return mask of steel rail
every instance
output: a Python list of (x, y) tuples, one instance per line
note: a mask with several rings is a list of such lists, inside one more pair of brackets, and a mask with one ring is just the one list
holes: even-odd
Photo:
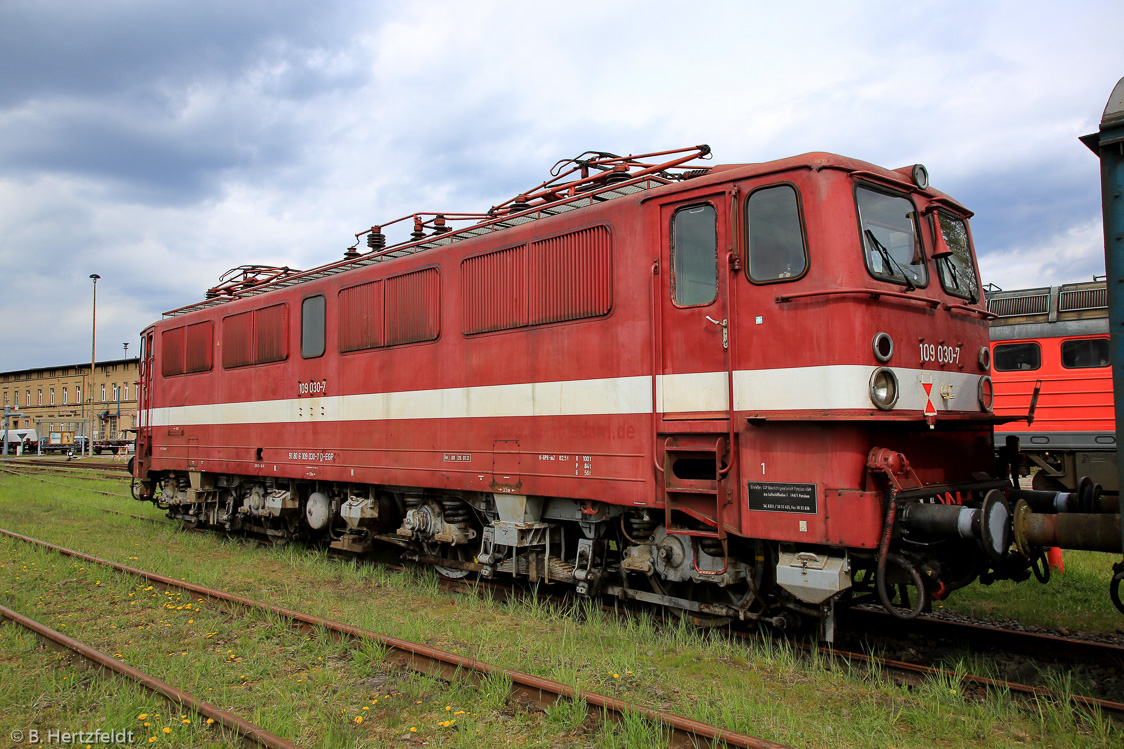
[(459, 674), (470, 673), (480, 676), (500, 676), (510, 679), (514, 690), (519, 696), (539, 704), (548, 705), (562, 699), (585, 702), (590, 713), (597, 718), (603, 712), (619, 720), (627, 713), (637, 714), (669, 730), (671, 746), (696, 747), (702, 742), (711, 746), (743, 747), (747, 749), (788, 749), (785, 745), (724, 729), (688, 718), (573, 687), (558, 682), (346, 624), (180, 580), (103, 559), (0, 528), (0, 534), (122, 572), (143, 578), (150, 582), (187, 591), (213, 599), (269, 612), (302, 626), (322, 628), (347, 637), (379, 643), (397, 655), (395, 660), (406, 668), (450, 681)]
[[(929, 616), (921, 616), (911, 622), (910, 631), (923, 634), (928, 638), (938, 637), (977, 646), (994, 648), (1007, 652), (1013, 652), (1053, 662), (1067, 661), (1096, 664), (1108, 664), (1124, 670), (1124, 647), (1115, 644), (1069, 638), (1051, 634), (1006, 629), (992, 625), (947, 620)], [(862, 632), (894, 634), (901, 632), (901, 622), (880, 610), (862, 609), (850, 609), (846, 615), (848, 620), (857, 623)]]
[(295, 749), (298, 745), (259, 727), (229, 712), (219, 708), (129, 665), (12, 610), (0, 604), (0, 617), (19, 625), (44, 639), (66, 648), (91, 662), (140, 684), (150, 691), (160, 694), (172, 702), (186, 707), (198, 714), (211, 719), (254, 743), (273, 749)]
[[(1077, 695), (1062, 695), (1047, 689), (929, 666), (904, 662), (863, 653), (828, 648), (820, 651), (840, 660), (882, 667), (888, 671), (951, 680), (957, 680), (967, 685), (997, 692), (1008, 692), (1028, 697), (1040, 697), (1060, 702), (1067, 698), (1074, 704), (1093, 709), (1098, 709), (1117, 718), (1124, 718), (1124, 703)], [(1105, 644), (1103, 651), (1096, 648), (1101, 644), (1042, 635), (1043, 646), (1058, 650), (1047, 657), (1054, 658), (1061, 652), (1068, 653), (1071, 659), (1089, 663), (1099, 663), (1098, 658), (1106, 656), (1115, 661), (1124, 648)], [(728, 635), (734, 638), (762, 643), (764, 638), (749, 632), (731, 630)], [(996, 639), (997, 646), (1002, 647), (1002, 636), (1024, 634), (992, 627), (989, 634)], [(495, 592), (504, 592), (510, 595), (517, 593), (516, 589), (491, 582), (484, 584)], [(449, 581), (449, 588), (468, 593), (472, 586), (462, 581)], [(789, 640), (791, 646), (809, 653), (813, 646)], [(602, 611), (624, 617), (619, 607), (604, 605)], [(866, 614), (866, 610), (854, 609), (847, 612), (849, 617), (858, 612)], [(656, 615), (656, 621), (666, 621), (661, 616)], [(900, 634), (900, 621), (894, 620), (897, 624)], [(911, 623), (916, 624), (923, 619), (917, 619)], [(1019, 645), (1014, 649), (1021, 652)]]

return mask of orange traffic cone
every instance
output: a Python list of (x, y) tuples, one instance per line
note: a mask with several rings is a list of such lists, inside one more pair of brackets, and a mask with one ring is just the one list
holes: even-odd
[(1047, 559), (1050, 569), (1064, 575), (1064, 562), (1062, 550), (1056, 547), (1047, 547), (1046, 552)]

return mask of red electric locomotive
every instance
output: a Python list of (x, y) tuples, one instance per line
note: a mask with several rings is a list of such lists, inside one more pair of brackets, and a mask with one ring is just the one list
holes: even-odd
[[(359, 554), (386, 543), (450, 576), (513, 575), (671, 607), (701, 623), (823, 616), (830, 637), (833, 604), (879, 599), (897, 616), (913, 617), (937, 597), (980, 576), (1026, 578), (1046, 534), (1034, 509), (1048, 504), (1014, 488), (1010, 466), (995, 471), (988, 329), (968, 227), (969, 210), (930, 186), (921, 165), (892, 170), (820, 152), (761, 164), (700, 167), (707, 146), (637, 157), (592, 153), (556, 165), (555, 178), (481, 215), (414, 213), (411, 238), (388, 247), (382, 225), (365, 232), (369, 253), (350, 248), (342, 261), (304, 272), (245, 266), (195, 305), (170, 312), (144, 332), (141, 415), (136, 461), (137, 495), (200, 527), (313, 539)], [(1012, 528), (1012, 500), (1029, 506)], [(1048, 521), (1051, 545), (1067, 545)]]
[[(999, 317), (991, 322), (995, 413), (1017, 419), (996, 429), (996, 445), (1003, 445), (1008, 436), (1019, 437), (1026, 467), (1037, 467), (1033, 480), (1034, 488), (1075, 490), (1081, 477), (1088, 477), (1114, 493), (1119, 487), (1116, 465), (1114, 404), (1109, 352), (1109, 328), (1106, 285), (1102, 280), (1054, 287), (988, 292), (988, 309)], [(1034, 405), (1030, 423), (1021, 418), (1030, 413), (1032, 400)]]

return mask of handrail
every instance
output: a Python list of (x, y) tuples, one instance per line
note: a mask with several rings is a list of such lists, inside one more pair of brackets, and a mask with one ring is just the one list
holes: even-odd
[(983, 319), (988, 320), (1000, 318), (998, 314), (985, 310), (978, 309), (967, 305), (959, 304), (949, 304), (944, 304), (944, 308), (949, 311), (958, 310), (962, 310), (970, 313), (979, 315)]
[(798, 299), (824, 296), (858, 294), (867, 294), (873, 299), (877, 299), (882, 296), (922, 303), (935, 309), (942, 304), (940, 300), (916, 296), (908, 293), (865, 288), (842, 288), (798, 293), (778, 296), (774, 299), (778, 303), (785, 303)]

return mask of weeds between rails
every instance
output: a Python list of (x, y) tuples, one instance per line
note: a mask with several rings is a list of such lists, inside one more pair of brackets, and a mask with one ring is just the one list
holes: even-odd
[[(99, 555), (145, 566), (175, 577), (182, 577), (417, 641), (634, 701), (653, 701), (660, 708), (777, 741), (815, 746), (926, 746), (943, 741), (972, 747), (1031, 742), (1046, 746), (1094, 746), (1121, 742), (1120, 730), (1063, 705), (1042, 701), (1031, 715), (1004, 699), (964, 700), (963, 690), (932, 679), (909, 691), (869, 673), (798, 656), (789, 646), (761, 646), (715, 641), (686, 626), (662, 628), (643, 616), (621, 623), (592, 610), (580, 626), (553, 605), (451, 597), (439, 590), (436, 575), (423, 571), (394, 572), (377, 566), (343, 563), (297, 547), (259, 548), (203, 534), (183, 534), (163, 526), (144, 526), (79, 505), (60, 514), (53, 488), (14, 477), (0, 476), (0, 515), (8, 527), (72, 546), (98, 549)], [(464, 703), (475, 705), (481, 735), (464, 729), (463, 715), (457, 737), (476, 738), (476, 745), (552, 745), (562, 736), (579, 745), (625, 746), (620, 734), (602, 733), (590, 738), (580, 724), (565, 723), (559, 714), (503, 716), (502, 706), (490, 713), (466, 689)], [(353, 653), (314, 640), (318, 681), (279, 677), (268, 684), (294, 692), (287, 705), (337, 699), (326, 692), (340, 664), (351, 664)], [(424, 713), (402, 706), (428, 740), (448, 744), (457, 740), (435, 723), (447, 712), (431, 701), (437, 688), (413, 679), (394, 683), (397, 690), (423, 700)], [(235, 632), (210, 627), (240, 658), (266, 646), (251, 635), (268, 632), (260, 625)], [(245, 695), (233, 684), (222, 687), (241, 700), (260, 699), (264, 685)], [(366, 683), (389, 685), (397, 677), (375, 671)], [(71, 589), (80, 581), (93, 586), (90, 570), (69, 575)], [(287, 718), (326, 725), (322, 714)], [(166, 653), (171, 668), (183, 667), (182, 655)], [(32, 487), (41, 494), (35, 501), (16, 501)], [(630, 736), (641, 745), (659, 745), (659, 741)], [(337, 734), (353, 742), (355, 733)]]

